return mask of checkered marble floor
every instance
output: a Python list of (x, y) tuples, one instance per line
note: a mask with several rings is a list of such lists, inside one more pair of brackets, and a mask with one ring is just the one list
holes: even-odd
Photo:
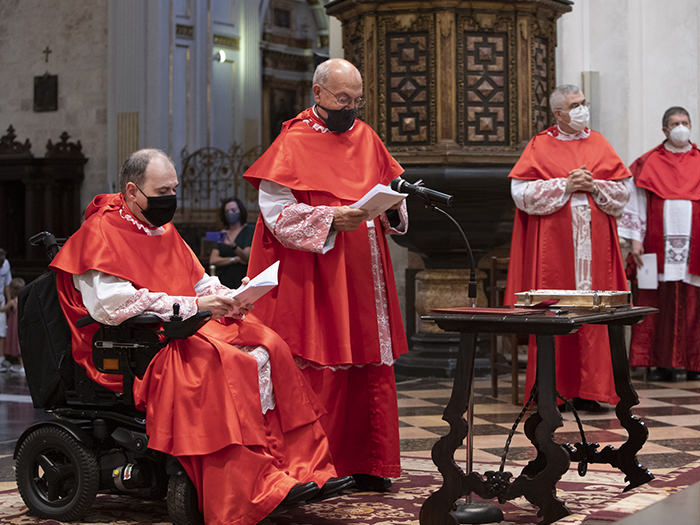
[[(700, 381), (676, 382), (649, 382), (633, 380), (640, 402), (631, 412), (640, 417), (649, 429), (649, 439), (638, 455), (639, 462), (654, 473), (668, 472), (700, 458)], [(398, 382), (398, 397), (401, 449), (403, 457), (430, 458), (430, 451), (435, 441), (448, 432), (449, 426), (441, 417), (451, 392), (452, 381), (440, 379), (412, 379)], [(473, 461), (481, 463), (499, 463), (507, 436), (522, 407), (512, 404), (510, 376), (499, 377), (499, 394), (497, 398), (491, 395), (490, 379), (476, 379), (475, 384), (475, 403), (473, 428)], [(618, 448), (626, 439), (626, 433), (617, 420), (613, 406), (609, 411), (601, 414), (579, 413), (587, 440), (600, 443), (600, 447), (610, 444)], [(534, 449), (524, 433), (521, 422), (512, 440), (506, 464), (522, 465), (536, 456)], [(555, 432), (555, 441), (563, 443), (580, 441), (580, 435), (573, 413), (565, 412), (562, 416), (565, 424)], [(455, 460), (465, 466), (466, 451), (463, 445), (455, 454)], [(521, 390), (525, 380), (522, 376), (520, 380)]]

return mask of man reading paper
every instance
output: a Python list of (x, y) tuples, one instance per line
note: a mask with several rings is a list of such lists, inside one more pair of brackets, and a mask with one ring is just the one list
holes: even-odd
[(256, 314), (283, 337), (293, 351), (298, 363), (328, 411), (321, 419), (329, 439), (336, 469), (341, 476), (353, 474), (360, 489), (383, 491), (391, 486), (387, 478), (400, 475), (397, 403), (393, 361), (408, 350), (385, 235), (405, 233), (408, 224), (404, 200), (369, 222), (367, 211), (349, 207), (377, 184), (387, 185), (404, 172), (373, 130), (357, 118), (357, 110), (363, 106), (361, 73), (350, 63), (341, 59), (329, 59), (318, 66), (312, 79), (315, 105), (284, 124), (280, 136), (244, 176), (259, 190), (260, 213), (248, 268), (251, 276), (280, 259), (279, 286), (256, 302)]
[(121, 171), (121, 193), (97, 196), (87, 208), (82, 226), (65, 244), (50, 265), (56, 271), (59, 300), (72, 332), (73, 357), (93, 380), (115, 391), (122, 391), (121, 377), (97, 372), (91, 358), (92, 337), (98, 326), (77, 327), (76, 321), (88, 314), (103, 324), (116, 325), (140, 313), (152, 313), (166, 320), (172, 313), (174, 303), (180, 304), (180, 315), (185, 319), (200, 310), (209, 310), (215, 318), (186, 340), (171, 340), (152, 360), (141, 380), (136, 380), (133, 389), (135, 404), (146, 411), (148, 447), (175, 456), (185, 468), (197, 491), (206, 524), (255, 525), (284, 500), (291, 502), (324, 485), (325, 492), (338, 481), (326, 482), (334, 473), (328, 443), (318, 419), (315, 397), (296, 368), (284, 340), (250, 316), (242, 319), (249, 306), (232, 299), (232, 291), (206, 272), (170, 222), (176, 209), (175, 190), (179, 182), (171, 161), (161, 150), (139, 150), (126, 161)]

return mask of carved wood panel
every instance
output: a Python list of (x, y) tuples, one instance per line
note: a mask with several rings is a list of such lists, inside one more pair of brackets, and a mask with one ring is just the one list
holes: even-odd
[(495, 145), (504, 145), (508, 144), (509, 126), (509, 114), (508, 93), (509, 85), (508, 56), (508, 33), (492, 33), (465, 31), (464, 36), (465, 58), (464, 72), (465, 92), (465, 112), (464, 116), (466, 131), (465, 139), (467, 143), (473, 143)]
[(430, 58), (428, 54), (428, 32), (407, 34), (386, 34), (388, 55), (387, 88), (388, 143), (393, 145), (404, 144), (414, 144), (427, 145), (429, 141), (429, 128), (430, 108), (428, 91), (430, 82)]
[(363, 58), (363, 18), (356, 17), (344, 22), (342, 34), (343, 42), (343, 47), (345, 58), (356, 66), (362, 73), (364, 69)]
[(468, 146), (472, 151), (513, 151), (517, 142), (517, 86), (514, 17), (482, 12), (466, 12), (459, 15), (457, 50), (458, 143)]
[(532, 38), (532, 91), (533, 95), (532, 106), (532, 112), (533, 132), (537, 133), (547, 128), (549, 121), (549, 111), (548, 96), (554, 87), (549, 85), (548, 65), (549, 61), (549, 52), (547, 40), (539, 37)]
[(386, 144), (394, 151), (413, 151), (416, 147), (423, 148), (436, 142), (435, 51), (435, 30), (433, 17), (418, 16), (411, 14), (403, 14), (395, 17), (380, 17), (377, 26), (378, 40), (377, 69), (380, 73), (377, 80), (377, 97), (378, 117), (377, 128)]

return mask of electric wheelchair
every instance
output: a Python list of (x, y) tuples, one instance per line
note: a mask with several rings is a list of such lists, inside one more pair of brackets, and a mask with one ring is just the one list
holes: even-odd
[[(173, 457), (148, 448), (145, 414), (134, 407), (132, 388), (135, 377), (141, 377), (153, 357), (171, 339), (183, 339), (192, 335), (212, 317), (207, 311), (184, 320), (178, 315), (179, 305), (175, 305), (173, 314), (166, 323), (153, 315), (139, 315), (117, 326), (101, 325), (93, 338), (93, 362), (100, 372), (122, 375), (125, 393), (116, 393), (92, 381), (72, 357), (70, 330), (59, 305), (54, 272), (48, 271), (27, 285), (18, 298), (18, 323), (21, 352), (33, 406), (48, 411), (49, 419), (35, 423), (24, 431), (17, 441), (14, 452), (18, 490), (32, 515), (60, 521), (79, 521), (91, 507), (98, 492), (129, 494), (146, 499), (166, 499), (169, 516), (175, 524), (203, 523), (195, 489), (179, 462)], [(59, 251), (59, 241), (47, 231), (30, 238), (31, 245), (45, 247), (50, 260)], [(77, 323), (81, 326), (96, 322), (87, 316)]]

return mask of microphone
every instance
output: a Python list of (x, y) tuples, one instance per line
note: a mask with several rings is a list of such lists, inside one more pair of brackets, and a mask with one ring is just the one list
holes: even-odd
[(428, 188), (422, 185), (422, 180), (420, 180), (413, 185), (400, 177), (398, 177), (390, 182), (391, 189), (400, 193), (404, 193), (422, 198), (428, 204), (442, 204), (452, 207), (453, 196), (434, 190)]

